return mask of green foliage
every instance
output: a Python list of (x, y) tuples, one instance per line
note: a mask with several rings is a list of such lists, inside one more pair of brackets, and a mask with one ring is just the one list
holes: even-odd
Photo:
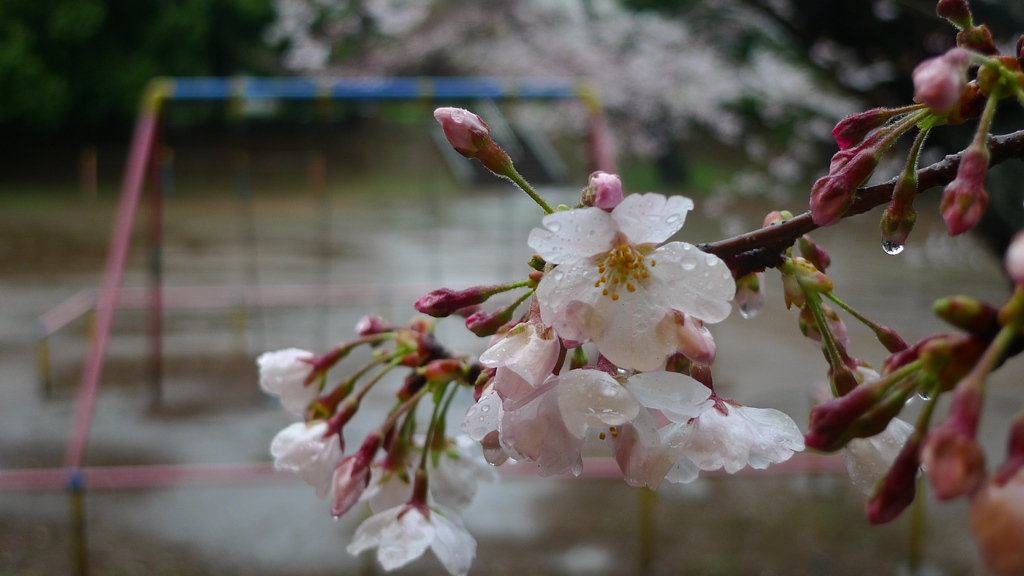
[(160, 75), (229, 75), (247, 72), (267, 72), (273, 67), (274, 55), (263, 45), (260, 34), (274, 16), (269, 0), (0, 0), (0, 125), (8, 130), (95, 132), (124, 125), (134, 116), (141, 91), (150, 78)]

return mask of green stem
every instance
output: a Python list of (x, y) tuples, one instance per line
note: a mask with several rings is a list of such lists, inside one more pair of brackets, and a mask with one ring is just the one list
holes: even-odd
[(514, 168), (510, 166), (509, 173), (505, 175), (509, 178), (543, 209), (546, 214), (551, 214), (555, 211), (536, 191)]
[[(821, 299), (819, 294), (815, 292), (805, 291), (806, 305), (810, 308), (822, 340), (822, 346), (828, 361), (832, 368), (833, 376), (840, 366), (845, 366), (844, 354), (839, 351), (839, 347), (828, 325), (828, 321), (823, 311)], [(838, 390), (834, 378), (832, 378), (830, 383), (832, 388), (833, 395), (837, 397), (841, 395)]]
[(877, 324), (848, 305), (840, 299), (832, 292), (828, 292), (823, 294), (830, 300), (874, 332), (877, 339), (882, 340), (886, 333), (882, 326)]

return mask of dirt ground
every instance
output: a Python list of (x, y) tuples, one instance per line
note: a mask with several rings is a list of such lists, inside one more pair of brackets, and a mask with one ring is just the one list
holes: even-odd
[[(336, 190), (327, 198), (262, 188), (254, 174), (251, 203), (230, 189), (191, 194), (183, 185), (166, 203), (165, 283), (171, 285), (373, 284), (372, 297), (345, 306), (263, 309), (168, 310), (166, 318), (166, 358), (161, 404), (153, 408), (145, 370), (145, 315), (139, 311), (119, 312), (87, 453), (87, 466), (269, 462), (269, 439), (291, 420), (257, 389), (254, 357), (264, 350), (295, 346), (318, 350), (349, 335), (356, 318), (370, 311), (401, 320), (412, 313), (407, 286), (491, 282), (522, 275), (530, 252), (523, 239), (541, 214), (523, 198), (503, 192), (453, 194), (428, 181), (393, 197)], [(608, 479), (544, 479), (515, 476), (483, 488), (465, 521), (480, 543), (473, 575), (574, 574), (815, 575), (908, 574), (909, 519), (873, 529), (863, 517), (863, 498), (843, 476), (758, 476), (705, 478), (686, 486), (664, 486), (655, 497)], [(247, 485), (88, 492), (85, 499), (88, 566), (92, 575), (324, 575), (380, 573), (369, 554), (353, 559), (343, 549), (360, 518), (331, 519), (326, 506), (302, 483), (287, 481)], [(51, 338), (54, 389), (47, 398), (40, 389), (34, 352), (40, 315), (81, 289), (98, 287), (113, 211), (110, 195), (92, 202), (70, 195), (56, 200), (10, 201), (0, 220), (0, 469), (56, 467), (64, 454), (85, 344), (85, 321), (74, 322)], [(944, 327), (930, 313), (931, 302), (953, 290), (996, 302), (1007, 295), (997, 261), (969, 238), (944, 239), (939, 219), (923, 210), (913, 244), (899, 257), (886, 256), (878, 246), (874, 215), (816, 235), (837, 263), (830, 271), (839, 295), (864, 313), (894, 326), (909, 342)], [(713, 330), (718, 343), (715, 381), (721, 392), (746, 404), (783, 409), (805, 427), (811, 385), (823, 379), (824, 363), (813, 345), (799, 336), (794, 313), (784, 310), (778, 278), (768, 277), (769, 304), (763, 314), (747, 322), (735, 314)], [(0, 576), (61, 575), (72, 573), (72, 538), (66, 492), (0, 491)], [(980, 575), (961, 504), (928, 503), (922, 575)], [(992, 463), (1002, 461), (1004, 425), (1021, 404), (1020, 359), (1008, 363), (993, 380), (983, 432)], [(695, 211), (680, 238), (695, 243), (720, 237), (723, 226), (754, 228), (770, 206), (756, 206), (716, 222)], [(124, 285), (144, 286), (146, 277), (143, 215)], [(848, 322), (856, 354), (878, 363), (885, 355), (867, 331)], [(439, 327), (456, 348), (478, 352), (483, 346), (454, 323)], [(397, 574), (439, 574), (442, 567), (430, 556)]]

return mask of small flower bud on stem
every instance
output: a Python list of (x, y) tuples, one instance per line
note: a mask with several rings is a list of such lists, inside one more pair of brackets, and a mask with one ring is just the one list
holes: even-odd
[(418, 299), (414, 305), (416, 310), (433, 317), (446, 317), (462, 309), (483, 303), (496, 294), (527, 286), (529, 281), (522, 281), (505, 284), (486, 286), (477, 286), (462, 290), (454, 290), (447, 288), (441, 288), (428, 293)]

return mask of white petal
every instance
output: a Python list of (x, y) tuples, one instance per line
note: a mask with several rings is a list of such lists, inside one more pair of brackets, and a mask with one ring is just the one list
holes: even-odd
[(606, 373), (596, 370), (579, 369), (570, 371), (559, 377), (558, 390), (558, 405), (567, 428), (576, 438), (584, 439), (589, 426), (616, 426), (633, 420), (639, 412), (640, 406), (635, 397), (623, 386)]
[(536, 461), (541, 475), (559, 474), (580, 468), (582, 464), (581, 449), (584, 442), (567, 429), (558, 404), (558, 378), (551, 378), (549, 383), (515, 405), (505, 405), (500, 434), (502, 446), (514, 458)]
[(279, 432), (271, 442), (271, 453), (275, 460), (275, 468), (295, 471), (305, 481), (316, 488), (318, 497), (324, 498), (331, 489), (334, 469), (341, 460), (343, 456), (338, 435), (333, 433), (326, 441), (323, 436), (327, 429), (326, 423), (322, 422), (312, 426), (300, 422), (291, 425)]
[(652, 415), (643, 408), (632, 422), (617, 427), (617, 434), (608, 436), (614, 457), (623, 473), (624, 479), (630, 486), (647, 486), (653, 490), (657, 488), (675, 462), (675, 453), (664, 448)]
[(304, 382), (312, 371), (312, 361), (316, 356), (311, 352), (295, 348), (290, 348), (262, 354), (258, 359), (260, 386), (264, 391), (279, 396), (282, 407), (290, 413), (300, 417), (304, 415), (307, 407), (319, 395), (319, 387), (313, 384), (306, 386)]
[(528, 322), (515, 327), (503, 338), (479, 356), (481, 364), (488, 367), (505, 367), (511, 369), (533, 386), (540, 384), (552, 373), (560, 352), (559, 343), (552, 330), (540, 323)]
[(601, 297), (593, 308), (589, 323), (590, 335), (598, 349), (608, 360), (620, 367), (639, 370), (653, 370), (662, 366), (667, 356), (676, 350), (677, 343), (668, 309), (651, 299), (649, 292), (642, 288), (632, 292), (620, 290), (618, 301), (607, 297)]
[(661, 410), (672, 422), (686, 423), (690, 419), (698, 416), (713, 405), (710, 389), (688, 376), (671, 372), (647, 372), (631, 376), (627, 381), (626, 386), (644, 407)]
[(553, 328), (562, 338), (579, 342), (591, 339), (589, 326), (594, 305), (601, 296), (601, 292), (593, 286), (601, 277), (596, 264), (590, 259), (584, 259), (573, 263), (557, 267), (544, 275), (538, 287), (536, 293), (540, 308), (542, 321)]
[(687, 214), (694, 206), (691, 199), (678, 195), (668, 197), (655, 193), (629, 195), (611, 212), (611, 217), (616, 223), (619, 229), (633, 245), (650, 243), (661, 244), (682, 228)]
[(690, 460), (685, 456), (681, 455), (667, 474), (665, 478), (668, 481), (674, 483), (690, 483), (698, 478), (700, 469)]
[(385, 528), (396, 522), (398, 514), (402, 511), (404, 504), (373, 515), (362, 522), (357, 529), (346, 549), (351, 555), (357, 555), (367, 549), (377, 546), (383, 537)]
[(468, 409), (460, 429), (475, 441), (479, 442), (492, 431), (498, 430), (502, 415), (501, 399), (499, 398), (492, 385), (488, 385), (481, 395), (479, 401)]
[(431, 519), (437, 532), (430, 548), (452, 576), (464, 576), (468, 573), (475, 555), (477, 543), (467, 530), (463, 527), (456, 513), (439, 507), (432, 508)]
[[(377, 554), (378, 561), (385, 570), (394, 570), (420, 557), (436, 537), (436, 529), (423, 515), (418, 509), (412, 507), (394, 521), (384, 527)], [(404, 509), (404, 505), (398, 508)]]
[(803, 435), (794, 421), (786, 414), (778, 410), (748, 407), (744, 406), (730, 406), (730, 410), (734, 410), (747, 420), (752, 431), (754, 440), (750, 456), (750, 465), (755, 468), (766, 468), (769, 463), (778, 463), (787, 460), (796, 452), (805, 449)]
[(709, 323), (714, 323), (725, 319), (731, 311), (730, 302), (735, 293), (735, 283), (731, 273), (723, 261), (716, 256), (702, 252), (692, 245), (681, 242), (671, 242), (656, 249), (649, 259), (657, 261), (657, 266), (650, 269), (651, 275), (648, 289), (653, 300)]
[(544, 217), (542, 221), (546, 229), (533, 228), (528, 238), (528, 245), (549, 263), (562, 264), (608, 251), (611, 242), (617, 230), (615, 224), (607, 212), (599, 208), (590, 207), (565, 211), (559, 211)]
[(708, 410), (686, 427), (687, 434), (683, 454), (702, 470), (716, 470), (723, 467), (728, 473), (734, 473), (746, 466), (753, 442), (753, 435), (746, 424), (746, 420), (738, 416), (730, 405), (729, 416), (723, 415), (716, 407)]

